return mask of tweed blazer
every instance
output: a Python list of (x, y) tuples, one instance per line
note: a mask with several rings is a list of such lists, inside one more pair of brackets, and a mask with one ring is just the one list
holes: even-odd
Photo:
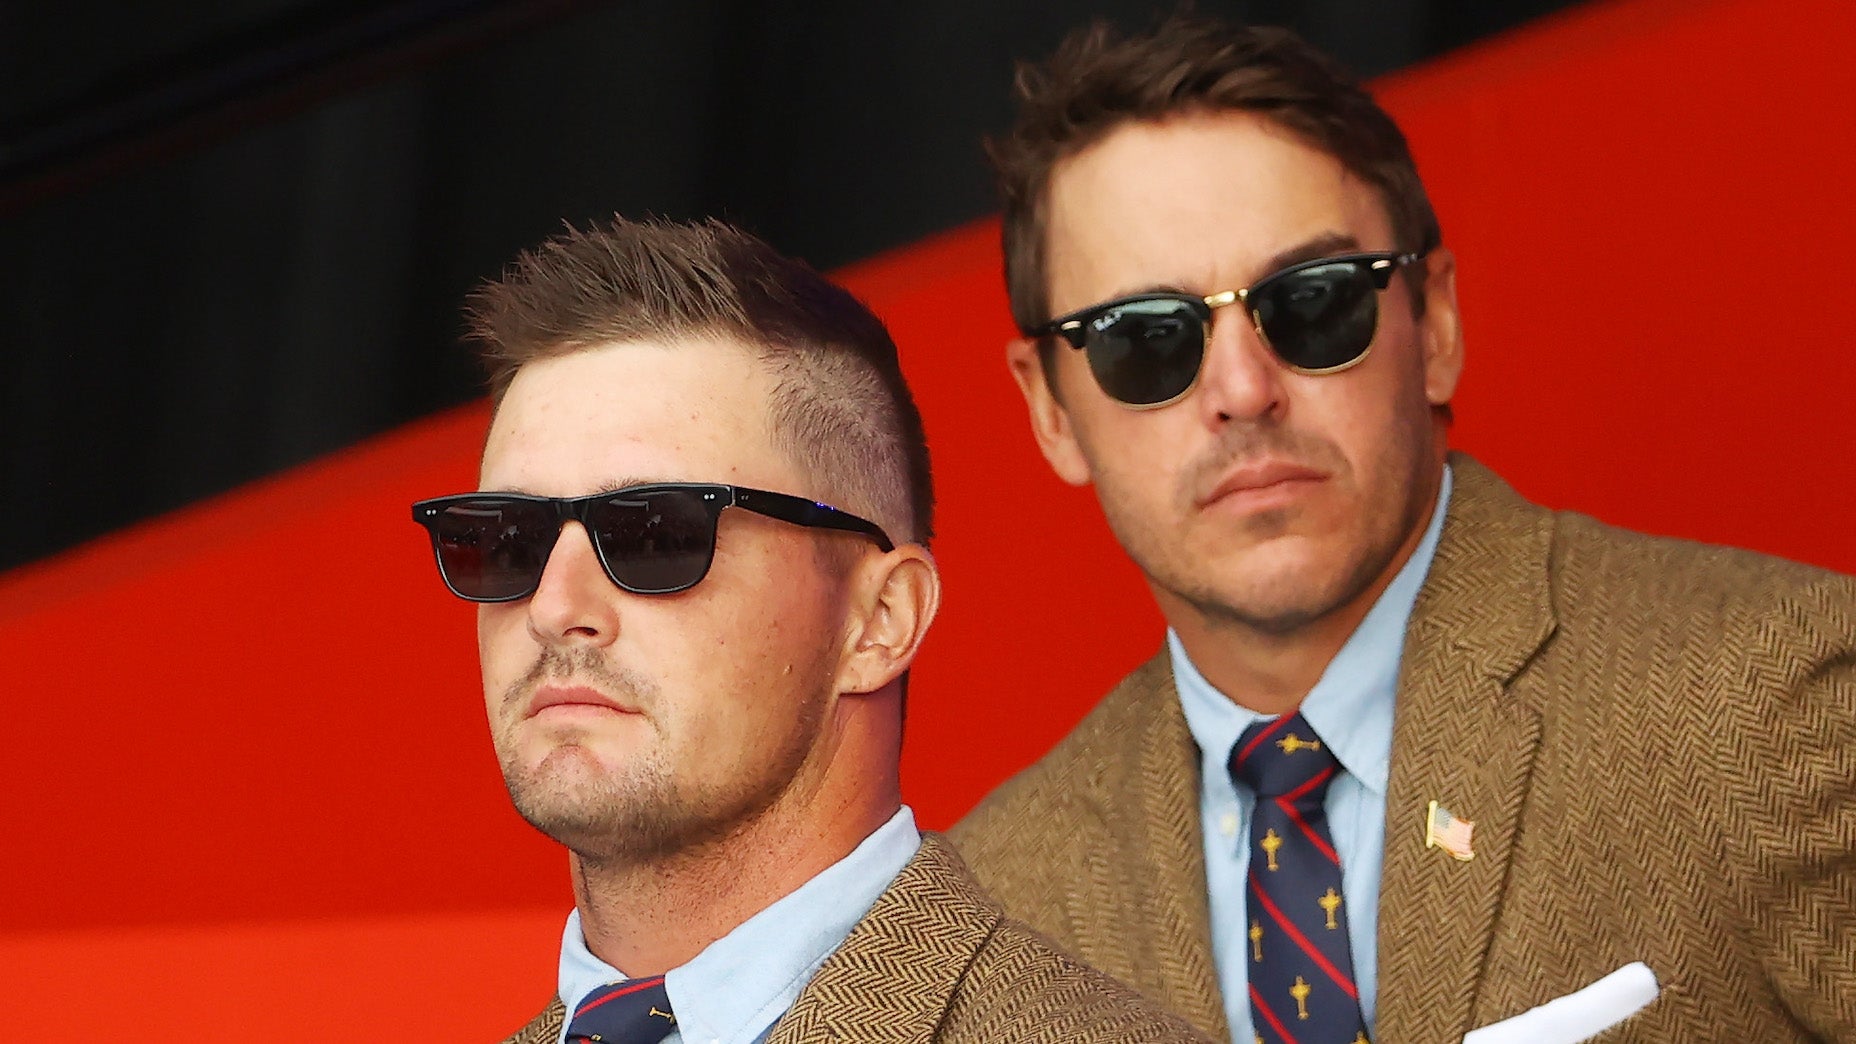
[[(1635, 960), (1648, 964), (1662, 990), (1650, 1007), (1596, 1039), (1612, 1042), (1856, 1040), (1856, 579), (1750, 553), (1634, 534), (1529, 504), (1473, 459), (1453, 455), (1455, 484), (1435, 559), (1408, 626), (1397, 691), (1379, 913), (1377, 1043), (1439, 1044), (1575, 991)], [(1233, 1039), (1222, 1008), (1210, 940), (1198, 796), (1200, 763), (1163, 653), (1128, 675), (1049, 755), (998, 789), (950, 833), (982, 882), (1007, 908), (1086, 961), (1142, 990), (1221, 1039)], [(1430, 800), (1475, 823), (1471, 861), (1425, 845)]]
[[(844, 1041), (860, 1044), (1064, 1044), (1211, 1044), (1188, 1025), (1116, 982), (1062, 954), (1024, 924), (1008, 919), (981, 889), (945, 839), (925, 833), (921, 849), (822, 966), (773, 1029), (768, 1044)], [(558, 998), (504, 1044), (556, 1044), (562, 1028), (564, 1009)]]

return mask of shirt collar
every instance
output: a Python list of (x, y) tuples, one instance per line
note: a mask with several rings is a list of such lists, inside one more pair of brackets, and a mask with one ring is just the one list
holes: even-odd
[[(1412, 609), (1434, 558), (1452, 488), (1452, 472), (1446, 464), (1435, 505), (1423, 539), (1325, 670), (1299, 708), (1311, 727), (1332, 750), (1343, 768), (1375, 794), (1384, 797), (1388, 776), (1395, 694), (1405, 635)], [(1227, 763), (1238, 738), (1251, 725), (1267, 717), (1245, 709), (1213, 687), (1194, 666), (1175, 632), (1168, 628), (1167, 643), (1174, 676), (1189, 731), (1209, 762)]]
[[(910, 808), (904, 805), (850, 854), (705, 948), (687, 963), (666, 973), (666, 988), (684, 1041), (746, 1042), (758, 1039), (791, 1005), (824, 960), (835, 951), (920, 847), (920, 836)], [(563, 935), (559, 973), (559, 996), (570, 1014), (581, 999), (598, 986), (627, 977), (586, 948), (578, 909), (569, 914)]]

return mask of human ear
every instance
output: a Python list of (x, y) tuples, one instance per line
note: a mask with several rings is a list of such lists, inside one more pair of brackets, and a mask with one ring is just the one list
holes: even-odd
[(1008, 366), (1025, 400), (1033, 433), (1045, 458), (1060, 479), (1072, 485), (1082, 486), (1090, 483), (1091, 476), (1087, 461), (1077, 442), (1069, 415), (1050, 383), (1050, 379), (1041, 360), (1037, 339), (1020, 337), (1007, 342), (1006, 353)]
[(921, 643), (939, 608), (942, 584), (931, 553), (918, 544), (907, 544), (883, 555), (866, 557), (857, 568), (850, 627), (837, 679), (839, 693), (868, 693), (878, 691), (897, 678), (910, 666), (920, 649)]
[(1429, 254), (1425, 262), (1427, 270), (1424, 288), (1425, 310), (1420, 320), (1425, 372), (1425, 390), (1428, 402), (1434, 406), (1448, 404), (1453, 397), (1463, 369), (1464, 351), (1456, 291), (1454, 254), (1448, 249), (1440, 246)]

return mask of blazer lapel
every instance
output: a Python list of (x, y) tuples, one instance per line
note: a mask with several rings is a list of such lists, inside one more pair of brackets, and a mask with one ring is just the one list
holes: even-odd
[[(1116, 836), (1112, 851), (1097, 853), (1092, 858), (1122, 863), (1109, 874), (1091, 873), (1093, 879), (1107, 877), (1124, 882), (1136, 896), (1131, 923), (1121, 926), (1129, 939), (1146, 940), (1139, 959), (1149, 967), (1130, 969), (1125, 978), (1142, 991), (1218, 1039), (1230, 1039), (1213, 957), (1199, 806), (1199, 751), (1192, 739), (1175, 690), (1169, 657), (1164, 650), (1127, 680), (1133, 691), (1137, 727), (1129, 745), (1134, 754), (1127, 778), (1095, 790), (1105, 805), (1101, 812)], [(1081, 908), (1091, 897), (1073, 893), (1072, 921), (1080, 924), (1100, 920), (1100, 914)]]
[(564, 1027), (565, 1009), (557, 996), (552, 999), (544, 1010), (515, 1034), (506, 1040), (503, 1044), (557, 1044)]
[(1002, 918), (940, 836), (924, 833), (921, 849), (811, 980), (786, 1015), (777, 1022), (767, 1044), (798, 1044), (828, 1040), (854, 1040), (862, 1044), (924, 1044), (932, 1040), (958, 985), (982, 945)]
[[(1548, 559), (1553, 522), (1550, 514), (1526, 503), (1497, 477), (1465, 456), (1453, 455), (1454, 488), (1437, 554), (1408, 628), (1396, 710), (1386, 814), (1385, 856), (1380, 898), (1377, 1038), (1387, 1041), (1458, 1041), (1469, 1030), (1478, 987), (1496, 923), (1508, 864), (1541, 733), (1537, 712), (1507, 694), (1507, 684), (1553, 632), (1554, 620), (1548, 593)], [(1427, 847), (1428, 810), (1432, 801), (1473, 824), (1473, 858), (1461, 862), (1440, 847)]]

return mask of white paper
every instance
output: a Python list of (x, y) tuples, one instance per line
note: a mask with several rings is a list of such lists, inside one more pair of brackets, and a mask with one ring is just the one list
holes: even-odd
[(1653, 971), (1642, 962), (1633, 962), (1576, 992), (1556, 999), (1507, 1020), (1474, 1030), (1465, 1036), (1462, 1044), (1579, 1044), (1615, 1026), (1647, 1007), (1658, 996), (1659, 986)]

